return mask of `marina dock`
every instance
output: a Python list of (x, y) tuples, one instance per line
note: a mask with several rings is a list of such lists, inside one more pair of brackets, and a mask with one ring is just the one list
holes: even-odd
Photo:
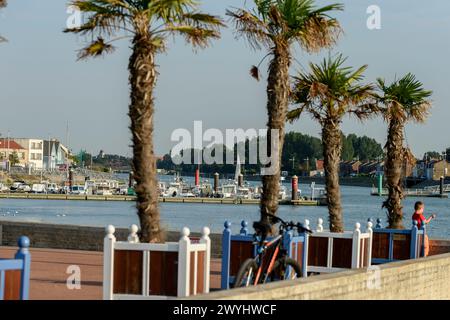
[[(0, 193), (0, 199), (19, 199), (42, 200), (59, 200), (90, 201), (136, 201), (136, 196), (120, 195), (110, 195), (106, 196), (94, 195), (81, 195), (59, 194), (41, 194), (19, 193)], [(192, 203), (240, 205), (258, 205), (261, 201), (257, 199), (221, 198), (188, 197), (160, 197), (158, 202), (165, 203)], [(309, 206), (314, 206), (327, 205), (323, 202), (318, 200), (281, 200), (279, 204), (282, 205)]]
[[(448, 198), (448, 194), (446, 193), (441, 193), (433, 190), (425, 189), (406, 189), (408, 190), (404, 190), (404, 196), (411, 197), (425, 197), (444, 198)], [(388, 190), (384, 188), (381, 192), (381, 195), (380, 194), (379, 190), (372, 190), (371, 194), (372, 196), (387, 196), (388, 194)]]

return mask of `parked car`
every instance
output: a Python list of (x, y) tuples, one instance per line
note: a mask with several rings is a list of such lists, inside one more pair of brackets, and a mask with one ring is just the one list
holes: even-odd
[(19, 186), (16, 191), (19, 192), (31, 192), (31, 190), (32, 190), (30, 186), (24, 183), (20, 185)]
[(47, 192), (49, 193), (56, 194), (60, 193), (60, 187), (55, 183), (48, 183), (47, 186)]
[(13, 183), (10, 188), (10, 191), (18, 191), (19, 187), (24, 184), (26, 183), (23, 181), (16, 181), (14, 182)]
[(0, 192), (8, 192), (10, 190), (7, 186), (2, 183), (0, 183)]
[(45, 193), (47, 192), (46, 185), (42, 183), (38, 183), (40, 184), (33, 184), (31, 188), (31, 192), (34, 193)]
[(86, 195), (86, 190), (84, 186), (72, 186), (70, 193), (76, 195)]

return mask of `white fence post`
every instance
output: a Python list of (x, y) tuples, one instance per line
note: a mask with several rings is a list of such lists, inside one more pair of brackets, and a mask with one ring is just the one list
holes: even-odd
[(361, 237), (360, 223), (356, 223), (355, 225), (355, 229), (353, 233), (352, 254), (352, 268), (359, 268), (360, 257)]
[(323, 232), (323, 219), (319, 218), (318, 217), (317, 223), (317, 227), (316, 232)]
[(211, 241), (209, 237), (210, 232), (209, 228), (205, 226), (202, 230), (202, 236), (200, 240), (200, 243), (205, 244), (206, 247), (204, 265), (204, 291), (201, 293), (209, 293), (210, 285), (210, 267), (211, 245)]
[(137, 234), (138, 230), (138, 226), (134, 224), (130, 226), (130, 233), (127, 239), (128, 242), (131, 243), (139, 243), (139, 238)]
[(103, 300), (113, 300), (113, 276), (114, 268), (113, 270), (114, 262), (114, 247), (116, 240), (115, 235), (114, 237), (115, 230), (114, 226), (108, 225), (106, 228), (106, 236), (104, 239), (104, 248), (103, 252), (104, 256), (103, 263)]
[(181, 232), (181, 237), (179, 241), (179, 250), (178, 273), (178, 280), (177, 297), (185, 297), (189, 296), (190, 282), (190, 245), (191, 243), (189, 237), (190, 231), (188, 227), (184, 227)]
[(368, 263), (367, 267), (370, 267), (371, 265), (372, 248), (373, 240), (373, 231), (372, 226), (373, 228), (373, 223), (370, 221), (368, 221), (366, 231), (366, 233), (369, 233), (368, 250)]

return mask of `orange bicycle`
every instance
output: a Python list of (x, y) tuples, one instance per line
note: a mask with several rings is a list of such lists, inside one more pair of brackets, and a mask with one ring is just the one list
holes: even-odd
[(310, 229), (305, 228), (302, 223), (286, 222), (277, 216), (266, 214), (276, 223), (280, 223), (278, 235), (269, 241), (266, 240), (272, 225), (259, 222), (254, 222), (253, 227), (255, 229), (254, 242), (257, 245), (256, 250), (256, 257), (245, 260), (241, 266), (236, 276), (236, 280), (234, 284), (234, 288), (260, 284), (274, 281), (298, 278), (302, 276), (301, 268), (297, 261), (288, 257), (288, 244), (285, 237), (289, 231), (296, 230), (300, 233), (313, 233)]

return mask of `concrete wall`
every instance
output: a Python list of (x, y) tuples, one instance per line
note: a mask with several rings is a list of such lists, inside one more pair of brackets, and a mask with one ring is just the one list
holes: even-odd
[[(39, 223), (9, 222), (4, 222), (0, 221), (0, 246), (16, 246), (17, 240), (20, 236), (25, 235), (29, 237), (31, 242), (31, 247), (40, 248), (69, 249), (78, 250), (99, 251), (103, 251), (103, 241), (105, 234), (105, 228), (68, 225), (43, 224)], [(213, 257), (221, 257), (221, 235), (217, 234), (211, 234), (211, 248)], [(117, 228), (115, 234), (116, 238), (120, 241), (125, 241), (129, 233), (128, 229), (122, 228)], [(178, 241), (181, 233), (177, 231), (168, 231), (166, 234), (167, 241)], [(200, 233), (192, 232), (192, 236), (200, 236)]]
[(261, 300), (298, 299), (319, 299), (323, 300), (348, 299), (405, 299), (409, 300), (416, 299), (450, 299), (450, 253), (430, 257), (386, 264), (378, 266), (375, 272), (363, 270), (349, 271), (324, 275), (314, 276), (304, 279), (277, 282), (253, 287), (216, 292), (208, 295), (196, 296), (190, 299), (210, 299), (233, 300), (252, 299)]

